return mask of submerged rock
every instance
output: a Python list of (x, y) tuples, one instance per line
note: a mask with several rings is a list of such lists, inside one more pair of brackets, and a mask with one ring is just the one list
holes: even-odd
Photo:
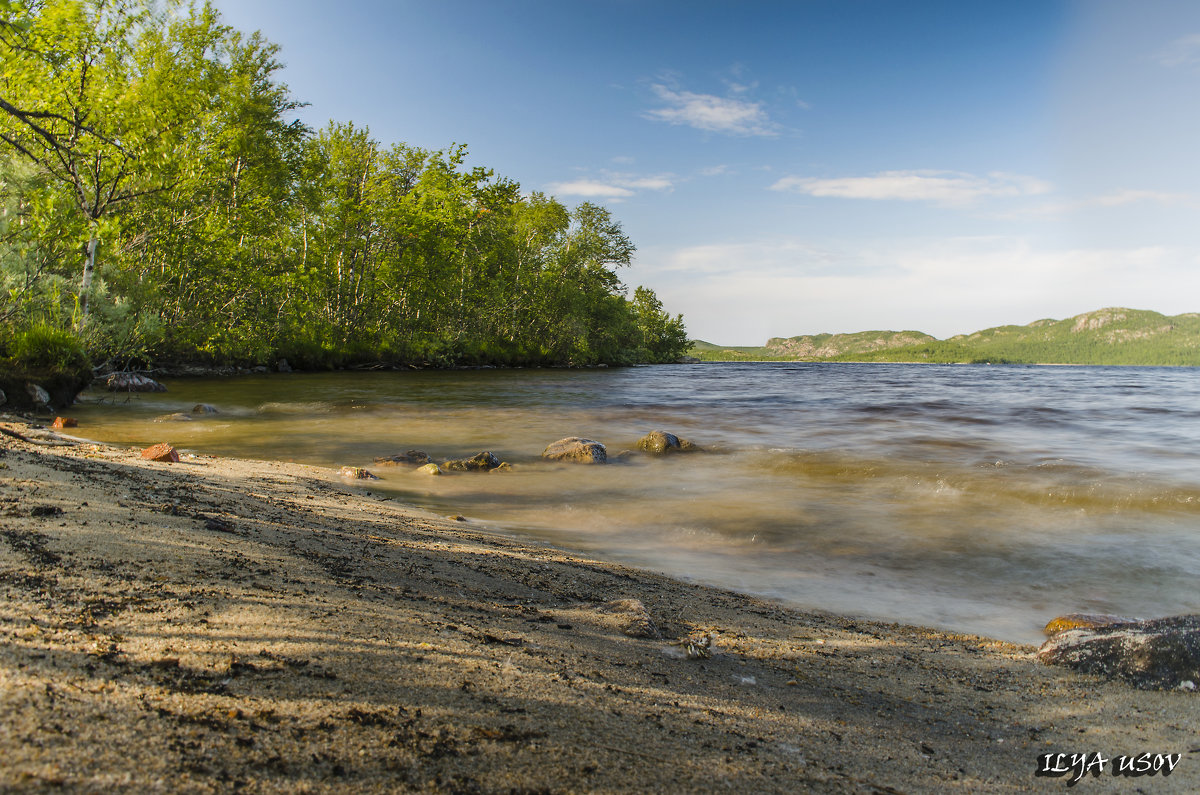
[(1048, 637), (1070, 629), (1093, 629), (1110, 625), (1134, 623), (1140, 619), (1104, 614), (1087, 614), (1077, 613), (1057, 617), (1048, 622), (1043, 631)]
[(340, 469), (340, 476), (347, 478), (354, 479), (375, 480), (379, 478), (368, 470), (364, 468), (345, 466)]
[(373, 458), (375, 463), (382, 466), (396, 466), (400, 464), (409, 464), (422, 465), (430, 463), (430, 456), (423, 451), (417, 450), (408, 450), (405, 453), (382, 457)]
[(490, 452), (484, 451), (469, 459), (463, 459), (448, 461), (442, 465), (443, 469), (450, 471), (489, 471), (502, 465), (500, 459)]
[(215, 414), (219, 413), (218, 409), (208, 404), (200, 403), (195, 405), (192, 409), (192, 414)]
[(551, 444), (542, 452), (542, 457), (550, 460), (589, 464), (603, 463), (607, 462), (607, 451), (605, 445), (597, 441), (578, 437), (567, 437)]
[(506, 462), (501, 462), (498, 466), (491, 470), (493, 472), (505, 472), (512, 471), (513, 467), (510, 463)]
[(162, 462), (179, 462), (180, 458), (176, 449), (168, 443), (159, 443), (143, 450), (140, 456), (145, 459)]
[(668, 432), (655, 430), (638, 440), (637, 447), (641, 451), (656, 455), (660, 455), (672, 452), (682, 452), (694, 450), (696, 446), (691, 442)]
[(1038, 649), (1037, 657), (1042, 663), (1066, 666), (1082, 672), (1120, 679), (1140, 689), (1193, 689), (1200, 680), (1200, 615), (1185, 615), (1130, 623), (1116, 623), (1098, 627), (1063, 630), (1048, 640)]
[(177, 412), (156, 417), (153, 421), (156, 422), (190, 422), (194, 419), (190, 415), (182, 412)]
[(109, 375), (105, 383), (107, 391), (132, 392), (166, 392), (167, 388), (160, 383), (150, 378), (134, 373), (120, 372)]
[(432, 476), (439, 476), (443, 474), (442, 469), (435, 463), (428, 463), (422, 466), (421, 466), (414, 470), (415, 473)]

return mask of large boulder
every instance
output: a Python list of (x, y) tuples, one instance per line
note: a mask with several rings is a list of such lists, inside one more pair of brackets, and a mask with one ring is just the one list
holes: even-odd
[(655, 455), (660, 455), (668, 453), (691, 451), (695, 449), (695, 445), (690, 441), (664, 431), (655, 430), (638, 440), (637, 447), (641, 451)]
[(1184, 615), (1165, 618), (1127, 623), (1114, 623), (1099, 627), (1070, 629), (1058, 633), (1044, 643), (1036, 653), (1042, 663), (1066, 666), (1083, 672), (1123, 680), (1141, 689), (1195, 689), (1200, 682), (1200, 615)]
[(48, 392), (42, 386), (29, 382), (26, 386), (26, 391), (30, 399), (35, 407), (48, 407), (51, 402), (51, 398)]
[(167, 388), (160, 383), (150, 378), (135, 373), (120, 372), (110, 374), (106, 380), (105, 384), (107, 391), (122, 392), (166, 392)]
[(607, 459), (607, 449), (602, 443), (592, 440), (579, 437), (568, 437), (557, 441), (549, 445), (542, 453), (542, 457), (550, 460), (589, 464), (605, 463)]

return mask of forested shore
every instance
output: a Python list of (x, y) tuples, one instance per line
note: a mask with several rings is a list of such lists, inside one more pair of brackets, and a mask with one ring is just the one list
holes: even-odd
[(234, 30), (212, 6), (127, 0), (0, 0), (0, 361), (9, 372), (191, 365), (273, 366), (282, 357), (295, 367), (627, 364), (676, 360), (688, 346), (681, 316), (669, 316), (652, 290), (639, 287), (630, 296), (617, 271), (630, 263), (636, 247), (607, 208), (586, 202), (573, 208), (469, 161), (467, 147), (456, 143), (438, 151), (376, 140), (363, 124), (335, 122), (315, 131), (295, 118), (301, 103), (282, 81), (278, 48), (259, 34)]

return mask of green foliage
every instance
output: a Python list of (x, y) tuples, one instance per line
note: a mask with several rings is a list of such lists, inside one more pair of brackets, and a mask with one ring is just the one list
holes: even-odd
[[(259, 36), (233, 31), (210, 5), (157, 4), (149, 0), (48, 0), (36, 3), (0, 2), (0, 150), (22, 161), (0, 161), (0, 325), (25, 329), (40, 319), (80, 327), (90, 308), (91, 321), (82, 338), (97, 360), (120, 366), (173, 361), (268, 365), (281, 356), (303, 368), (375, 363), (453, 364), (574, 364), (670, 361), (686, 347), (681, 317), (669, 317), (651, 291), (639, 289), (629, 301), (616, 271), (629, 264), (635, 247), (606, 208), (586, 203), (572, 209), (538, 192), (524, 197), (518, 184), (468, 164), (465, 145), (434, 152), (398, 144), (385, 148), (362, 126), (332, 123), (316, 134), (289, 117), (299, 105), (278, 78), (277, 48)], [(91, 254), (99, 263), (92, 283)]]
[(37, 323), (12, 335), (1, 353), (6, 358), (5, 366), (14, 370), (46, 372), (72, 372), (90, 369), (90, 362), (82, 341), (69, 331), (46, 323)]

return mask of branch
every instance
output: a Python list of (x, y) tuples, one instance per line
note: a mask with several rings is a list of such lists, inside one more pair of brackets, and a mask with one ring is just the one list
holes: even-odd
[(90, 126), (57, 113), (46, 111), (31, 111), (23, 110), (0, 98), (0, 109), (8, 113), (30, 127), (49, 143), (52, 148), (59, 148), (63, 145), (59, 143), (58, 136), (32, 121), (32, 119), (49, 119), (61, 121), (69, 125), (74, 129), (84, 132), (107, 144), (116, 148), (124, 153), (124, 149), (118, 142), (103, 135)]

